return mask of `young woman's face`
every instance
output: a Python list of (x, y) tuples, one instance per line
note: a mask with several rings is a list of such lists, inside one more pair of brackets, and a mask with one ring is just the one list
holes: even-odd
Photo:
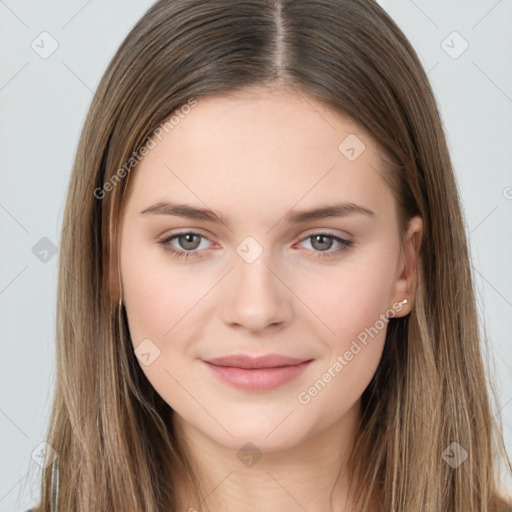
[(260, 90), (252, 94), (204, 99), (179, 117), (168, 134), (161, 130), (154, 146), (132, 173), (123, 212), (120, 251), (120, 268), (131, 337), (140, 366), (157, 392), (178, 413), (185, 424), (226, 447), (237, 449), (250, 441), (262, 451), (290, 448), (340, 422), (357, 407), (359, 398), (375, 373), (383, 350), (388, 316), (403, 316), (411, 305), (397, 306), (410, 290), (406, 270), (414, 263), (411, 250), (401, 255), (395, 200), (379, 173), (381, 168), (372, 139), (357, 126), (308, 97)]

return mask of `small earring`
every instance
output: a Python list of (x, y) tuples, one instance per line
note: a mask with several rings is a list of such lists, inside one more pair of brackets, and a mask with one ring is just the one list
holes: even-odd
[(399, 305), (403, 306), (403, 305), (407, 303), (409, 301), (406, 299), (402, 300), (404, 301), (399, 302)]

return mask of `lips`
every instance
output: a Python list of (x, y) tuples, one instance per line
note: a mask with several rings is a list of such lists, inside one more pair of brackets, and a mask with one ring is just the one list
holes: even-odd
[(273, 354), (255, 357), (243, 354), (237, 354), (229, 356), (216, 358), (203, 361), (215, 376), (228, 385), (249, 391), (263, 391), (277, 388), (302, 374), (313, 360), (311, 359), (303, 359)]
[(295, 366), (308, 360), (306, 359), (301, 359), (273, 354), (255, 357), (247, 355), (241, 354), (206, 360), (206, 362), (217, 366), (232, 367), (236, 367), (246, 369), (252, 369), (271, 368), (287, 366)]

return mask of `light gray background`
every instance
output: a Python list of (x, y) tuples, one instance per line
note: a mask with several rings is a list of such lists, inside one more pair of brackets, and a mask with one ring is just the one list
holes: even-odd
[[(66, 0), (56, 1), (0, 0), (0, 169), (1, 175), (0, 198), (0, 318), (1, 332), (0, 381), (0, 511), (24, 510), (38, 501), (40, 469), (31, 454), (45, 438), (55, 376), (55, 312), (58, 258), (49, 251), (46, 263), (34, 254), (33, 247), (51, 247), (45, 237), (58, 248), (65, 195), (79, 135), (89, 104), (103, 72), (123, 38), (153, 1), (149, 0)], [(439, 103), (464, 206), (470, 238), (480, 314), (492, 346), (490, 375), (498, 385), (498, 401), (492, 409), (502, 415), (508, 451), (512, 453), (512, 172), (512, 0), (477, 0), (473, 1), (380, 0), (414, 45), (429, 75)], [(48, 50), (51, 41), (40, 34), (46, 30), (59, 45), (56, 51), (44, 60), (31, 46), (33, 41)], [(459, 55), (466, 41), (470, 47)]]

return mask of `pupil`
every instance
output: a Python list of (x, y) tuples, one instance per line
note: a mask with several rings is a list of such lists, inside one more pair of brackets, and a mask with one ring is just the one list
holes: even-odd
[(194, 238), (198, 235), (190, 234), (185, 234), (187, 235), (182, 235), (181, 239), (184, 239), (184, 243), (182, 245), (184, 248), (189, 249), (195, 249), (197, 246), (197, 240), (195, 244), (194, 243)]
[(332, 240), (328, 236), (320, 235), (316, 235), (314, 238), (315, 242), (319, 240), (319, 244), (324, 247), (319, 247), (319, 249), (329, 249), (332, 244)]

